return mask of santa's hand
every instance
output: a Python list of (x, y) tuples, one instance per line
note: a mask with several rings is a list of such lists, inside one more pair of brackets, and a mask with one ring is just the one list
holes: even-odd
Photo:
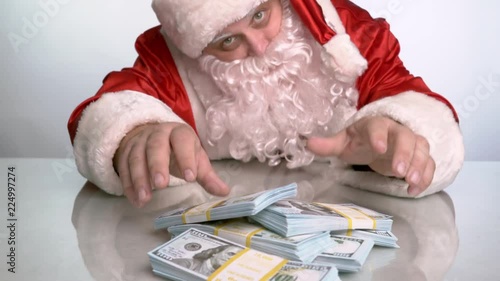
[(414, 133), (407, 127), (385, 117), (368, 117), (361, 119), (332, 137), (328, 138), (310, 138), (307, 143), (307, 148), (314, 153), (321, 156), (335, 156), (350, 164), (357, 165), (367, 165), (376, 172), (386, 176), (393, 176), (405, 179), (409, 184), (408, 195), (415, 196), (421, 193), (431, 184), (435, 170), (435, 163), (430, 154), (428, 141), (423, 137)]
[(114, 165), (119, 175), (126, 196), (136, 207), (142, 207), (151, 199), (153, 187), (157, 189), (167, 188), (169, 182), (170, 174), (184, 179), (189, 182), (198, 181), (202, 187), (210, 193), (216, 195), (226, 195), (229, 191), (228, 186), (217, 176), (212, 167), (206, 153), (202, 147), (196, 134), (191, 127), (184, 124), (169, 122), (170, 123), (149, 124), (138, 126), (128, 133), (122, 140), (114, 158)]

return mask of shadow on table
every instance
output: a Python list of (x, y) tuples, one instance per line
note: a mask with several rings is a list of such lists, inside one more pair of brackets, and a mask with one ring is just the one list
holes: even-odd
[[(233, 188), (229, 197), (252, 193), (294, 182), (298, 183), (298, 199), (310, 201), (340, 203), (353, 203), (394, 216), (393, 232), (399, 239), (400, 249), (394, 249), (375, 247), (370, 254), (362, 270), (358, 273), (341, 274), (342, 281), (355, 280), (442, 280), (453, 262), (458, 248), (458, 240), (453, 203), (449, 196), (443, 192), (417, 200), (397, 198), (356, 189), (336, 184), (326, 163), (317, 163), (301, 169), (290, 170), (283, 166), (271, 167), (257, 162), (243, 163), (235, 161), (214, 162), (214, 167), (222, 178)], [(122, 280), (163, 280), (152, 274), (147, 252), (171, 238), (165, 230), (154, 230), (153, 221), (159, 215), (169, 209), (199, 204), (215, 198), (208, 194), (198, 184), (188, 184), (154, 192), (153, 200), (144, 209), (136, 209), (123, 197), (117, 197), (106, 194), (90, 183), (86, 183), (75, 200), (72, 218), (75, 227), (82, 256), (89, 271), (97, 281)]]

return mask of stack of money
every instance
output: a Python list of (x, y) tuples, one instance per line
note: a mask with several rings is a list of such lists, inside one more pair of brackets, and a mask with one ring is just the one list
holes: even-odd
[(280, 256), (291, 260), (305, 262), (311, 262), (321, 253), (337, 244), (330, 237), (329, 232), (320, 232), (309, 234), (293, 236), (286, 238), (264, 228), (257, 224), (248, 222), (247, 220), (241, 218), (237, 219), (209, 222), (201, 224), (189, 224), (172, 226), (167, 229), (174, 237), (190, 228), (192, 228), (218, 236), (247, 247), (270, 254)]
[(338, 280), (338, 271), (355, 272), (361, 269), (374, 245), (398, 248), (397, 239), (391, 231), (393, 221), (391, 216), (352, 204), (338, 204), (307, 202), (291, 199), (297, 195), (297, 184), (293, 184), (253, 194), (208, 202), (193, 207), (176, 209), (163, 214), (155, 220), (155, 229), (168, 228), (174, 239), (148, 253), (155, 274), (174, 280), (272, 280), (276, 281), (323, 280)]
[(270, 230), (286, 237), (324, 231), (359, 229), (391, 230), (393, 221), (390, 216), (365, 208), (352, 204), (330, 204), (324, 203), (306, 202), (295, 200), (281, 200), (268, 207), (250, 218), (256, 221)]
[(270, 205), (282, 199), (295, 197), (297, 193), (297, 184), (293, 183), (288, 185), (273, 189), (264, 191), (257, 193), (244, 196), (212, 201), (188, 208), (181, 208), (169, 211), (156, 218), (154, 225), (156, 229), (160, 229), (175, 225), (233, 218), (248, 216), (256, 214)]
[(292, 262), (280, 257), (267, 254), (241, 246), (228, 240), (194, 229), (189, 229), (168, 242), (156, 248), (148, 253), (155, 274), (173, 280), (194, 280), (266, 280), (277, 281), (288, 280), (301, 281), (330, 280), (335, 281), (339, 280), (337, 269), (333, 266), (327, 265)]
[(350, 237), (346, 236), (336, 235), (331, 231), (331, 239), (336, 242), (336, 244), (318, 256), (313, 262), (318, 263), (331, 265), (331, 264), (335, 265), (340, 272), (356, 272), (360, 270), (367, 258), (374, 245), (374, 240), (367, 238)]
[(385, 230), (350, 230), (346, 231), (342, 230), (343, 231), (334, 231), (333, 233), (337, 235), (342, 235), (351, 237), (368, 238), (373, 240), (375, 245), (377, 246), (393, 248), (400, 248), (397, 243), (398, 239), (391, 231)]

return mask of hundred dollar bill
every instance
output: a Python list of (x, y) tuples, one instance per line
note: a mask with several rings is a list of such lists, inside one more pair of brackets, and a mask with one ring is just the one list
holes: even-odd
[[(155, 274), (173, 280), (263, 280), (289, 280), (284, 278), (297, 278), (292, 280), (314, 281), (319, 280), (338, 280), (338, 271), (334, 266), (324, 265), (307, 264), (296, 262), (291, 262), (286, 259), (251, 249), (213, 235), (193, 229), (189, 229), (173, 239), (149, 252), (150, 261)], [(307, 273), (306, 280), (302, 276)]]
[(248, 195), (226, 199), (221, 199), (186, 208), (180, 208), (166, 212), (155, 219), (154, 225), (156, 229), (160, 229), (175, 225), (200, 222), (234, 218), (253, 215), (270, 205), (282, 199), (295, 197), (297, 193), (297, 184), (293, 183), (288, 185)]
[(307, 234), (288, 237), (284, 237), (264, 228), (257, 224), (249, 222), (245, 218), (207, 222), (200, 224), (189, 224), (172, 226), (167, 229), (174, 237), (190, 228), (194, 228), (218, 236), (247, 247), (267, 253), (281, 256), (291, 260), (306, 262), (310, 262), (325, 250), (334, 245), (328, 232), (319, 232), (311, 234)]
[(337, 204), (310, 202), (306, 202), (295, 200), (281, 200), (271, 205), (257, 214), (250, 217), (251, 219), (256, 221), (274, 232), (286, 237), (322, 231), (344, 230), (353, 229), (366, 229), (389, 230), (392, 228), (392, 220), (391, 216), (380, 213), (373, 210), (352, 204)]
[(331, 234), (331, 239), (337, 244), (319, 255), (313, 262), (318, 263), (334, 264), (340, 272), (355, 272), (359, 271), (365, 262), (374, 245), (373, 239), (365, 238), (349, 237), (345, 236), (335, 235)]
[(299, 281), (322, 280), (333, 280), (340, 281), (337, 270), (332, 270), (332, 267), (318, 264), (305, 264), (294, 262), (288, 262), (270, 281)]
[(393, 248), (400, 248), (397, 243), (398, 239), (391, 231), (385, 230), (343, 230), (333, 232), (338, 235), (342, 235), (347, 236), (365, 238), (369, 238), (373, 240), (376, 246), (379, 246)]

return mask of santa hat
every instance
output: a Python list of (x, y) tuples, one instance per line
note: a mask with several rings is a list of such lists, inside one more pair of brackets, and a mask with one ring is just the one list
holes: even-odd
[[(200, 57), (204, 48), (225, 28), (231, 24), (243, 18), (252, 10), (268, 0), (153, 0), (152, 6), (162, 26), (162, 30), (184, 54), (192, 58)], [(324, 62), (336, 72), (337, 78), (345, 82), (353, 82), (367, 69), (367, 61), (363, 58), (358, 49), (352, 42), (343, 25), (335, 8), (329, 0), (289, 0), (295, 10), (317, 41), (325, 47), (322, 55)]]

